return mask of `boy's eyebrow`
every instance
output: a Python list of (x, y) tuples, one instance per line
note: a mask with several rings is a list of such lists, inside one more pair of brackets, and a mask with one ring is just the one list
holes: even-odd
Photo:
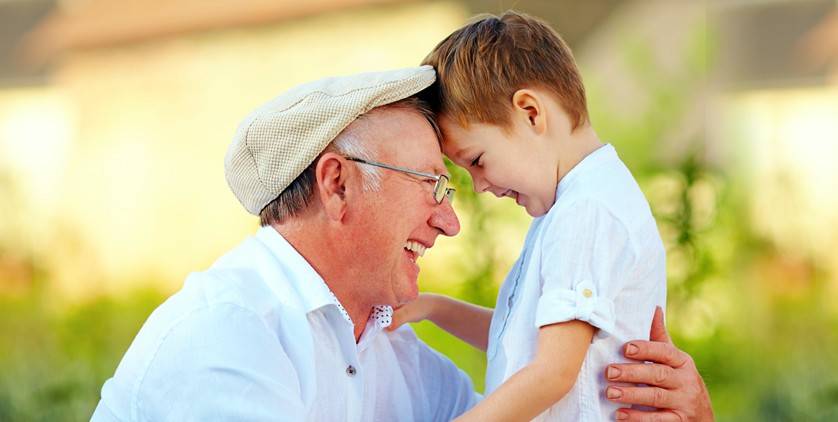
[(454, 154), (454, 158), (456, 158), (458, 160), (464, 160), (466, 155), (466, 151), (469, 149), (467, 148), (464, 149), (461, 149), (457, 150)]

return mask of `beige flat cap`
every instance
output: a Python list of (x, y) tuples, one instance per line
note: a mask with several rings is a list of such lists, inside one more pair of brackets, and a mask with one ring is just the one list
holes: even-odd
[(435, 81), (435, 73), (431, 65), (383, 72), (365, 73), (342, 77), (327, 78), (297, 86), (260, 107), (243, 120), (238, 129), (225, 157), (225, 177), (232, 191), (249, 213), (256, 215), (296, 179), (340, 132), (358, 117), (374, 108), (406, 98), (430, 86)]

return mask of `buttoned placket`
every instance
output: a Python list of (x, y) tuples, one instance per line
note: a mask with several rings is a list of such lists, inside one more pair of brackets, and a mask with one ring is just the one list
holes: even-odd
[(335, 374), (335, 381), (343, 382), (346, 388), (347, 421), (358, 421), (362, 419), (363, 407), (363, 397), (365, 377), (364, 369), (361, 364), (358, 347), (355, 341), (354, 330), (354, 324), (344, 316), (339, 308), (335, 306), (331, 315), (337, 334), (344, 362), (341, 372)]
[[(374, 351), (369, 348), (391, 319), (392, 310), (388, 308), (377, 307), (367, 322), (365, 330), (356, 344), (354, 334), (354, 323), (335, 297), (335, 305), (332, 309), (338, 312), (332, 312), (332, 317), (338, 329), (339, 340), (346, 365), (342, 374), (335, 374), (339, 377), (345, 377), (347, 388), (347, 408), (348, 420), (362, 420), (366, 416), (364, 407), (364, 393), (369, 377), (374, 377), (374, 365), (364, 365), (363, 362), (375, 362), (375, 357), (364, 356)], [(367, 411), (372, 412), (372, 407)]]
[(524, 247), (519, 261), (514, 270), (515, 272), (511, 289), (506, 302), (505, 314), (502, 321), (501, 327), (497, 332), (496, 336), (492, 340), (492, 346), (488, 352), (487, 358), (491, 360), (497, 352), (498, 347), (500, 347), (499, 341), (503, 336), (509, 321), (515, 301), (515, 297), (522, 277), (524, 273), (524, 265), (527, 263), (527, 259), (532, 248), (529, 245), (531, 236), (535, 236), (538, 231), (538, 227), (540, 226), (541, 220), (536, 220), (533, 225), (525, 240)]

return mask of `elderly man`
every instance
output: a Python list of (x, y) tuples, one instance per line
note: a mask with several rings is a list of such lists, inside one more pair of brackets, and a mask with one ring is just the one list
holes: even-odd
[[(262, 228), (206, 270), (189, 276), (183, 288), (153, 312), (138, 334), (113, 376), (105, 384), (92, 420), (218, 420), (419, 421), (450, 420), (471, 407), (478, 399), (467, 376), (448, 360), (419, 341), (408, 325), (387, 333), (393, 307), (417, 297), (418, 258), (431, 248), (439, 235), (454, 236), (460, 228), (450, 202), (452, 194), (438, 143), (438, 132), (428, 109), (414, 96), (435, 80), (430, 66), (323, 80), (297, 87), (258, 109), (242, 123), (228, 152), (225, 167), (228, 184), (245, 209), (260, 216)], [(623, 374), (644, 383), (642, 368), (623, 367)], [(654, 352), (643, 356), (651, 361), (663, 349), (646, 347), (652, 343), (637, 343)], [(671, 409), (691, 408), (681, 395)], [(622, 387), (627, 404), (636, 391)]]

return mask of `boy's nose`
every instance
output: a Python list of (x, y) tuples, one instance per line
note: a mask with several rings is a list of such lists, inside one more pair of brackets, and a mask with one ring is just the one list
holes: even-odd
[(472, 179), (474, 192), (479, 194), (484, 192), (488, 189), (490, 185), (481, 177), (474, 177), (473, 175)]

